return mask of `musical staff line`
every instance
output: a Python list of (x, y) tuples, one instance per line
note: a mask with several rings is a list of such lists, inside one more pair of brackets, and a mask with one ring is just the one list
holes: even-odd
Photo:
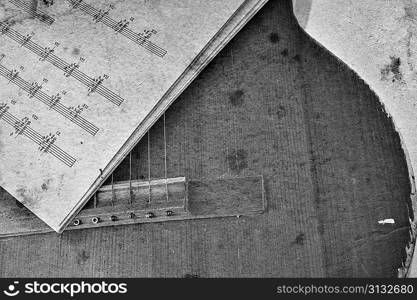
[(122, 20), (118, 22), (108, 16), (110, 10), (101, 10), (97, 9), (81, 0), (67, 0), (74, 9), (78, 9), (85, 13), (91, 16), (95, 22), (100, 22), (142, 47), (148, 51), (162, 58), (167, 54), (167, 51), (149, 40), (149, 36), (147, 34), (133, 32), (128, 26), (130, 22), (126, 20)]
[(38, 150), (44, 153), (49, 153), (51, 154), (62, 162), (69, 167), (72, 167), (76, 163), (76, 159), (59, 147), (55, 145), (56, 140), (56, 136), (52, 134), (42, 135), (30, 127), (30, 123), (31, 123), (27, 117), (20, 120), (12, 114), (8, 112), (9, 108), (6, 104), (2, 103), (0, 105), (0, 119), (4, 121), (11, 126), (15, 130), (15, 134), (20, 135), (24, 135), (35, 143), (39, 146)]
[(79, 115), (81, 114), (75, 109), (71, 109), (65, 106), (61, 102), (61, 97), (59, 94), (52, 96), (48, 95), (42, 91), (42, 85), (37, 84), (36, 82), (30, 83), (21, 78), (16, 70), (10, 70), (0, 64), (0, 76), (2, 76), (10, 82), (14, 84), (29, 94), (29, 98), (35, 98), (63, 116), (90, 134), (94, 136), (100, 129)]
[(109, 101), (118, 106), (120, 106), (124, 101), (124, 99), (103, 85), (104, 78), (100, 76), (96, 79), (92, 78), (79, 70), (79, 64), (75, 63), (68, 63), (57, 56), (53, 54), (54, 50), (47, 47), (43, 47), (33, 41), (31, 35), (23, 35), (17, 31), (12, 29), (9, 24), (0, 21), (0, 34), (8, 37), (17, 43), (29, 50), (36, 55), (40, 57), (40, 60), (49, 62), (54, 66), (63, 71), (66, 77), (72, 77), (84, 85), (88, 88), (88, 94), (97, 93)]
[(26, 12), (33, 16), (42, 22), (47, 24), (50, 25), (54, 23), (55, 19), (43, 12), (32, 6), (31, 4), (24, 1), (16, 0), (9, 0), (9, 2), (25, 11)]

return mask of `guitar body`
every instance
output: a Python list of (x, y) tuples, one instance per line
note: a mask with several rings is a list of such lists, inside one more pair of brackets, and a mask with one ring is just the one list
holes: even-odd
[[(398, 135), (375, 95), (362, 80), (330, 54), (315, 44), (297, 25), (289, 0), (275, 0), (269, 2), (213, 61), (169, 109), (165, 115), (166, 134), (163, 136), (163, 120), (158, 121), (132, 152), (131, 168), (125, 161), (114, 174), (114, 180), (146, 179), (150, 170), (152, 178), (177, 177), (182, 176), (190, 180), (205, 180), (257, 176), (263, 177), (266, 208), (263, 213), (249, 216), (183, 220), (66, 231), (62, 234), (50, 233), (0, 239), (0, 277), (69, 277), (88, 276), (123, 277), (308, 277), (395, 276), (405, 257), (405, 248), (409, 243), (410, 191), (407, 166)], [(377, 221), (393, 217), (395, 224), (380, 225)], [(161, 155), (165, 150), (166, 145), (166, 169)], [(2, 189), (0, 198), (8, 196)]]

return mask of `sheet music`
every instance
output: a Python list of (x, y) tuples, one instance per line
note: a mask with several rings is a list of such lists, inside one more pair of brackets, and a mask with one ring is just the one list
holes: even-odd
[(149, 1), (134, 0), (124, 1), (61, 0), (47, 6), (48, 1), (41, 1), (34, 7), (36, 1), (22, 0), (3, 0), (0, 14), (0, 183), (3, 187), (55, 230), (62, 230), (63, 222), (115, 155), (158, 102), (196, 57), (242, 4), (243, 0), (220, 1), (186, 0)]

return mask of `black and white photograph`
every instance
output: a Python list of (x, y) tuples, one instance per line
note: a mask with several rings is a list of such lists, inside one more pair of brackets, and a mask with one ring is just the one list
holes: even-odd
[(299, 295), (397, 296), (417, 294), (417, 262), (415, 256), (417, 198), (414, 173), (417, 169), (417, 0), (0, 0), (0, 299), (44, 297), (87, 300), (96, 295), (118, 298), (124, 295), (161, 299), (174, 295), (191, 296), (245, 295), (262, 299)]

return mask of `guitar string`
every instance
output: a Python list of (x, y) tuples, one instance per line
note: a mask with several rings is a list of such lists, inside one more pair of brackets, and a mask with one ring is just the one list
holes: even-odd
[[(163, 117), (163, 132), (164, 154), (164, 169), (166, 201), (169, 201), (168, 178), (167, 157), (167, 145), (166, 122), (166, 115), (164, 112)], [(151, 177), (151, 156), (150, 133), (150, 128), (147, 133), (147, 153), (148, 157), (147, 161), (148, 167), (148, 203), (151, 203), (152, 194)], [(129, 154), (129, 199), (128, 197), (129, 205), (133, 203), (132, 177), (132, 150)], [(114, 206), (115, 195), (114, 184), (114, 171), (111, 175), (111, 189), (112, 193), (111, 202), (112, 206)], [(234, 144), (235, 158), (238, 162), (237, 141), (235, 136)], [(97, 207), (97, 191), (94, 195), (94, 207)], [(229, 149), (226, 145), (226, 151), (227, 157), (229, 154)], [(235, 131), (237, 129), (232, 126), (232, 131)], [(231, 53), (232, 59), (232, 66), (233, 64), (233, 53)], [(236, 124), (235, 115), (233, 124)]]
[(150, 154), (150, 133), (151, 129), (149, 129), (148, 132), (147, 136), (148, 156), (148, 161), (147, 159), (148, 165), (148, 185), (149, 189), (148, 194), (149, 198), (148, 199), (148, 203), (151, 203), (151, 171)]
[(129, 154), (129, 199), (129, 203), (131, 206), (133, 202), (133, 198), (132, 183), (132, 151), (130, 151)]
[(169, 200), (168, 185), (168, 181), (167, 158), (167, 148), (166, 129), (166, 116), (164, 112), (163, 117), (163, 122), (164, 128), (163, 126), (164, 132), (163, 130), (164, 144), (164, 164), (165, 174), (164, 172), (165, 178), (165, 185), (166, 199), (167, 203)]
[(111, 198), (111, 205), (114, 206), (114, 197), (115, 199), (114, 190), (114, 171), (111, 175), (111, 189), (112, 193)]
[[(164, 173), (165, 185), (166, 201), (169, 202), (168, 176), (167, 147), (166, 119), (166, 115), (164, 112), (163, 117), (163, 132), (164, 154)], [(151, 203), (152, 199), (152, 189), (151, 166), (151, 147), (150, 130), (148, 130), (147, 135), (147, 153), (148, 159), (147, 158), (148, 175), (148, 203)], [(129, 198), (127, 199), (130, 205), (132, 205), (134, 196), (133, 188), (132, 183), (132, 150), (129, 154)], [(111, 205), (114, 206), (115, 198), (115, 190), (114, 171), (111, 175)], [(97, 207), (97, 191), (94, 195), (94, 207)]]

